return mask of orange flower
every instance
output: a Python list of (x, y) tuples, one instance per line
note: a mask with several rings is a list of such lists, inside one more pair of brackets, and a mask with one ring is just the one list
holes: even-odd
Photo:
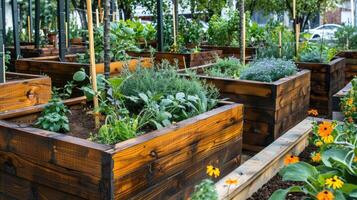
[(317, 199), (318, 200), (334, 200), (335, 198), (332, 192), (331, 192), (327, 190), (322, 190), (324, 191), (319, 192), (316, 197)]
[(238, 184), (238, 180), (236, 179), (232, 179), (230, 178), (226, 180), (225, 183), (229, 185), (237, 185)]
[(319, 163), (321, 160), (321, 154), (319, 153), (313, 153), (311, 157), (312, 161), (316, 163)]
[(299, 162), (299, 160), (300, 162), (299, 157), (291, 155), (287, 155), (284, 160), (284, 164), (287, 165)]
[(349, 98), (346, 103), (348, 106), (352, 106), (353, 104), (353, 98)]
[(309, 117), (310, 116), (314, 116), (314, 117), (318, 116), (318, 111), (315, 109), (310, 109), (308, 112)]
[(319, 124), (318, 131), (319, 136), (321, 137), (325, 137), (330, 136), (332, 132), (334, 127), (333, 126), (331, 122), (324, 121), (323, 123)]
[(357, 156), (354, 157), (354, 162), (356, 162), (357, 164)]
[(349, 117), (348, 120), (349, 123), (353, 123), (354, 121), (352, 117)]

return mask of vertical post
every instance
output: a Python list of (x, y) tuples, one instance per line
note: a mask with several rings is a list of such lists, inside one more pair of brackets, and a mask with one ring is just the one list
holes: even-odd
[(296, 0), (293, 0), (293, 18), (295, 33), (295, 56), (298, 56), (299, 42), (299, 24), (297, 19), (296, 10)]
[(59, 55), (60, 61), (64, 61), (65, 59), (66, 44), (65, 39), (65, 19), (64, 4), (64, 0), (57, 0), (57, 6), (58, 24), (59, 44)]
[(5, 61), (4, 56), (5, 58), (4, 44), (4, 40), (3, 34), (4, 34), (3, 30), (4, 26), (3, 27), (4, 21), (3, 14), (2, 14), (4, 11), (4, 4), (1, 3), (0, 6), (0, 53), (0, 83), (4, 83), (6, 81), (5, 78)]
[(35, 48), (39, 48), (40, 44), (40, 0), (35, 0)]
[(114, 20), (114, 14), (115, 10), (114, 12), (115, 6), (115, 1), (114, 0), (110, 0), (110, 16), (113, 16), (111, 18), (113, 22)]
[(355, 16), (354, 21), (355, 27), (357, 27), (357, 0), (354, 0), (355, 5), (354, 9), (355, 7), (354, 12), (355, 10), (354, 18)]
[(33, 41), (32, 40), (32, 33), (33, 29), (32, 18), (32, 0), (28, 0), (28, 26), (29, 42)]
[(174, 46), (178, 45), (177, 44), (178, 27), (178, 0), (173, 0), (173, 32)]
[(92, 82), (92, 86), (95, 93), (96, 94), (93, 99), (94, 109), (95, 112), (94, 113), (96, 128), (99, 128), (99, 117), (97, 112), (98, 108), (98, 104), (97, 89), (96, 68), (95, 61), (94, 42), (93, 26), (92, 13), (92, 5), (91, 0), (86, 0), (87, 6), (87, 10), (88, 28), (89, 44), (90, 64), (90, 75)]
[(13, 28), (13, 37), (14, 41), (15, 55), (15, 60), (16, 60), (21, 56), (20, 47), (19, 35), (18, 20), (18, 7), (17, 0), (12, 0), (12, 10)]
[(282, 55), (282, 32), (283, 31), (279, 30), (279, 56), (281, 59)]
[(163, 51), (164, 40), (163, 35), (163, 13), (162, 4), (163, 4), (162, 0), (157, 0), (157, 38), (158, 50), (159, 52)]
[(242, 64), (245, 64), (245, 48), (246, 50), (245, 37), (246, 32), (245, 29), (245, 15), (244, 0), (240, 0), (239, 10), (240, 18), (240, 31), (241, 29), (240, 38), (240, 59)]
[(3, 41), (5, 45), (6, 41), (6, 21), (4, 20), (6, 16), (5, 15), (5, 1), (1, 1), (1, 5), (3, 9), (2, 10), (0, 14), (2, 15), (3, 22), (3, 26), (1, 27), (3, 32), (2, 35), (3, 33)]
[(66, 20), (65, 18), (66, 24), (66, 47), (68, 48), (70, 45), (69, 41), (70, 39), (69, 35), (70, 29), (70, 2), (69, 0), (65, 0), (65, 10)]
[(106, 78), (109, 78), (110, 76), (110, 59), (111, 61), (110, 54), (110, 14), (112, 9), (110, 9), (112, 0), (104, 0), (104, 74)]

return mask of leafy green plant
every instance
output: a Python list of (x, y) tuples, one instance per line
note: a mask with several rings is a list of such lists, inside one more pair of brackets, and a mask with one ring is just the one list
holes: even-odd
[(76, 20), (71, 20), (69, 26), (69, 37), (72, 39), (77, 38), (81, 38), (83, 31), (84, 30), (80, 29), (78, 24)]
[(179, 24), (178, 31), (179, 37), (182, 37), (182, 42), (185, 46), (190, 45), (197, 47), (202, 43), (204, 37), (204, 33), (202, 24), (197, 20), (193, 20), (189, 21), (186, 17), (182, 16), (180, 16), (179, 19)]
[(250, 80), (266, 82), (272, 82), (280, 79), (285, 77), (293, 75), (297, 73), (297, 68), (294, 62), (293, 61), (274, 58), (263, 58), (265, 59), (260, 59), (254, 62), (248, 67), (242, 71), (240, 75), (240, 79), (246, 80)]
[(357, 28), (350, 25), (344, 25), (336, 31), (335, 36), (335, 38), (338, 40), (336, 41), (337, 47), (338, 47), (342, 49), (357, 49)]
[(217, 192), (213, 181), (209, 179), (204, 179), (200, 184), (195, 186), (195, 189), (190, 199), (193, 200), (218, 200), (218, 194)]
[(43, 129), (55, 132), (60, 132), (64, 133), (69, 131), (70, 130), (68, 117), (66, 115), (70, 113), (70, 112), (66, 106), (61, 101), (61, 99), (55, 97), (51, 99), (42, 112), (40, 116), (35, 124), (35, 126), (39, 127)]
[(352, 83), (352, 88), (342, 100), (341, 103), (341, 109), (345, 117), (345, 120), (350, 123), (357, 123), (357, 81), (357, 77), (356, 77), (351, 81)]
[(320, 43), (315, 44), (315, 43), (306, 42), (301, 46), (299, 54), (299, 59), (297, 59), (301, 62), (308, 62), (323, 63), (327, 63), (331, 61), (333, 59), (337, 52), (338, 51), (334, 48), (329, 47), (322, 42)]
[(218, 58), (216, 63), (214, 66), (207, 68), (204, 69), (205, 74), (216, 77), (223, 77), (236, 78), (238, 79), (242, 70), (244, 70), (247, 66), (240, 63), (239, 59), (232, 57), (228, 58), (222, 58), (224, 59)]

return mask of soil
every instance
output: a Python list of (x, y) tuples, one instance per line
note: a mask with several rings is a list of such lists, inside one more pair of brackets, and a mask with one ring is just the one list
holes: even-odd
[[(273, 193), (275, 191), (279, 189), (285, 189), (291, 186), (296, 185), (302, 185), (302, 183), (296, 182), (286, 181), (282, 181), (282, 177), (278, 174), (277, 174), (265, 184), (247, 200), (268, 200), (269, 198)], [(310, 164), (311, 160), (310, 157), (311, 153), (315, 151), (316, 147), (312, 146), (308, 146), (299, 156), (300, 160), (302, 161), (309, 162)], [(292, 193), (288, 194), (286, 199), (289, 200), (301, 200), (307, 198), (305, 197), (308, 197), (301, 193)]]

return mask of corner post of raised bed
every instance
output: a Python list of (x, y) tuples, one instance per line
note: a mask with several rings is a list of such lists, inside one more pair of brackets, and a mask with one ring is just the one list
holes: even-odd
[(5, 62), (4, 55), (5, 57), (4, 39), (3, 34), (4, 34), (3, 30), (4, 28), (3, 23), (4, 25), (4, 18), (2, 13), (4, 12), (4, 4), (0, 3), (0, 53), (0, 83), (4, 83), (5, 81)]
[(163, 10), (162, 6), (163, 2), (162, 0), (157, 0), (157, 36), (158, 50), (159, 52), (163, 51), (164, 42), (163, 29)]
[(12, 0), (12, 10), (13, 28), (13, 35), (14, 43), (15, 53), (15, 57), (16, 61), (21, 55), (20, 48), (19, 34), (18, 19), (18, 5), (17, 0)]
[(65, 36), (65, 13), (64, 9), (65, 5), (64, 4), (64, 0), (57, 0), (57, 6), (58, 24), (59, 43), (59, 57), (60, 61), (64, 61), (65, 57), (66, 46), (65, 43), (66, 43)]
[(70, 33), (69, 35), (70, 29), (70, 2), (69, 0), (65, 0), (65, 10), (66, 20), (65, 18), (66, 24), (66, 47), (68, 48), (70, 45), (70, 41), (69, 43), (70, 37)]
[(28, 0), (28, 41), (31, 42), (32, 40), (32, 32), (33, 28), (31, 27), (33, 27), (32, 22), (32, 0)]
[(39, 48), (40, 44), (40, 0), (35, 0), (35, 47), (36, 49)]

